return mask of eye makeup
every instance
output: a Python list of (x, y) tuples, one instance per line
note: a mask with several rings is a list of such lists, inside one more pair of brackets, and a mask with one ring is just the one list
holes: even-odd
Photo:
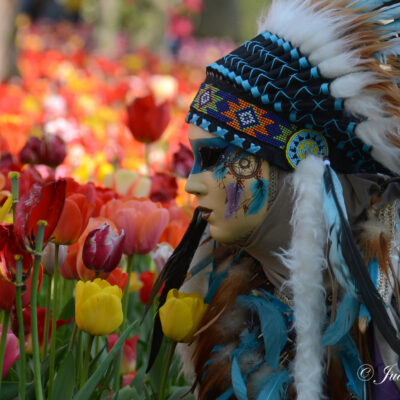
[(203, 139), (190, 140), (191, 145), (194, 156), (194, 162), (191, 174), (195, 174), (200, 173), (207, 170), (213, 170), (220, 162), (228, 147), (227, 143), (221, 139), (217, 138), (209, 138)]

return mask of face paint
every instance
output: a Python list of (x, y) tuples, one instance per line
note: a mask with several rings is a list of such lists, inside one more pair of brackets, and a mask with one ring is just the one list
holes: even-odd
[(239, 243), (247, 238), (250, 234), (259, 224), (267, 211), (269, 166), (268, 162), (237, 148), (231, 145), (196, 126), (190, 125), (189, 130), (189, 136), (195, 158), (194, 166), (186, 185), (186, 190), (197, 196), (199, 206), (204, 210), (203, 214), (209, 223), (210, 232), (214, 239), (223, 243)]

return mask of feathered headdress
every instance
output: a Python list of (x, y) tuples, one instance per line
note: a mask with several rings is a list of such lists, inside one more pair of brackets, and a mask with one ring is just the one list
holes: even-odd
[[(355, 243), (347, 217), (340, 183), (335, 173), (364, 173), (396, 175), (400, 174), (400, 61), (400, 4), (396, 1), (373, 0), (273, 0), (268, 12), (260, 21), (258, 35), (208, 67), (206, 78), (190, 107), (187, 121), (284, 170), (294, 170), (295, 205), (292, 221), (293, 235), (290, 247), (282, 258), (291, 272), (290, 285), (293, 292), (295, 325), (297, 341), (294, 375), (298, 399), (318, 399), (322, 393), (323, 345), (336, 345), (345, 355), (357, 353), (348, 332), (357, 315), (359, 302), (363, 305), (394, 352), (400, 355), (400, 343), (381, 298)], [(335, 322), (324, 331), (325, 309), (323, 303), (322, 271), (325, 267), (324, 253), (329, 243), (328, 261), (345, 294)], [(364, 388), (352, 376), (360, 363), (353, 357), (346, 359), (349, 383), (355, 393), (363, 397)]]

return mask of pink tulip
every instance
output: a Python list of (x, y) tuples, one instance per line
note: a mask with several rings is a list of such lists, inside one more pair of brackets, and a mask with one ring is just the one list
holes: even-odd
[[(3, 380), (7, 374), (9, 370), (19, 358), (20, 354), (19, 349), (18, 339), (10, 329), (8, 329), (6, 341), (6, 345), (4, 358), (2, 376)], [(0, 323), (0, 334), (2, 331), (2, 326)]]
[(113, 232), (110, 226), (106, 222), (99, 227), (91, 231), (86, 238), (83, 249), (82, 257), (83, 261), (87, 268), (91, 269), (97, 272), (110, 272), (117, 267), (121, 259), (125, 233), (122, 229), (120, 236)]
[(169, 220), (169, 212), (159, 204), (148, 200), (136, 199), (124, 200), (116, 199), (110, 201), (103, 206), (101, 210), (101, 215), (112, 220), (119, 230), (125, 230), (125, 237), (123, 251), (126, 254), (148, 254), (156, 245)]
[[(121, 366), (121, 375), (131, 374), (136, 368), (136, 348), (137, 342), (139, 338), (139, 335), (135, 335), (129, 339), (126, 339), (123, 346), (123, 350)], [(111, 334), (107, 336), (108, 344), (108, 350), (110, 351), (120, 336), (117, 334)]]

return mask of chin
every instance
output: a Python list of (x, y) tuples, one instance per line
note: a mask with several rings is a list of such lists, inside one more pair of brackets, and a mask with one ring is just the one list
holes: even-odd
[(223, 228), (217, 227), (211, 224), (209, 226), (210, 234), (213, 239), (219, 243), (229, 245), (239, 245), (245, 242), (251, 233), (243, 234), (243, 229), (239, 232), (233, 231), (227, 227)]

